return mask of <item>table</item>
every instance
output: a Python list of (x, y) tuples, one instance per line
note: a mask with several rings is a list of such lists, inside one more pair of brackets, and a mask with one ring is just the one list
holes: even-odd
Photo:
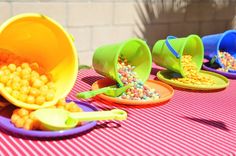
[[(230, 80), (230, 84), (227, 89), (215, 92), (197, 92), (179, 89), (175, 89), (175, 94), (169, 102), (163, 105), (145, 106), (127, 106), (108, 103), (105, 104), (101, 101), (88, 100), (91, 104), (102, 110), (116, 108), (125, 109), (128, 113), (128, 120), (121, 122), (98, 122), (97, 126), (87, 133), (66, 138), (46, 139), (40, 139), (15, 136), (8, 133), (3, 130), (0, 131), (0, 155), (62, 155), (143, 155), (236, 155), (236, 80)], [(80, 70), (77, 81), (72, 91), (67, 97), (76, 101), (75, 94), (80, 91), (90, 90), (91, 84), (102, 77), (92, 70)], [(157, 67), (153, 67), (152, 73), (150, 79), (156, 79)]]

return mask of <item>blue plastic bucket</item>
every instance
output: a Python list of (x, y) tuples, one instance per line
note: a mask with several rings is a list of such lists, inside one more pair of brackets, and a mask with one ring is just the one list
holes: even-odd
[(224, 67), (224, 66), (220, 60), (219, 57), (219, 51), (224, 51), (230, 53), (235, 59), (236, 57), (236, 30), (228, 30), (223, 33), (217, 34), (209, 35), (202, 37), (202, 41), (204, 46), (204, 57), (213, 63), (215, 62), (219, 64), (221, 66), (219, 67)]

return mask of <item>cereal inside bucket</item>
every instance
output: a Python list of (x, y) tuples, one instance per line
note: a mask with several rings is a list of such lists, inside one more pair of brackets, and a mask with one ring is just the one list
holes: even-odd
[(223, 65), (223, 67), (217, 69), (217, 70), (227, 72), (229, 72), (229, 70), (236, 70), (236, 61), (234, 57), (229, 53), (224, 51), (219, 51), (219, 58), (221, 62)]
[(119, 98), (123, 99), (132, 100), (155, 100), (160, 98), (160, 96), (156, 91), (155, 89), (150, 88), (146, 85), (139, 79), (137, 73), (133, 70), (135, 70), (135, 66), (130, 65), (127, 59), (122, 56), (120, 56), (118, 60), (118, 73), (119, 77), (124, 85), (132, 84), (131, 85), (131, 87), (124, 92)]
[(14, 98), (22, 102), (30, 104), (34, 104), (41, 105), (54, 99), (56, 91), (54, 82), (50, 74), (45, 72), (43, 68), (39, 66), (40, 65), (36, 62), (32, 62), (18, 56), (14, 54), (6, 52), (1, 52), (0, 55), (0, 84), (2, 85), (4, 90)]

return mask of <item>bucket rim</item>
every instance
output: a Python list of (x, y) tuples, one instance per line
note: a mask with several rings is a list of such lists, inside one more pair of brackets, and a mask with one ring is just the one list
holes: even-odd
[(145, 81), (148, 79), (151, 71), (152, 63), (152, 58), (150, 50), (147, 44), (142, 40), (138, 38), (129, 38), (131, 39), (126, 40), (121, 43), (121, 45), (118, 50), (117, 54), (115, 56), (115, 61), (114, 59), (115, 66), (114, 70), (115, 76), (116, 77), (119, 84), (123, 86), (124, 85), (120, 79), (118, 75), (118, 67), (117, 65), (119, 56), (122, 50), (128, 43), (133, 42), (134, 42), (134, 41), (139, 43), (141, 45), (145, 47), (148, 52), (148, 54), (147, 54), (150, 66), (149, 70), (148, 68), (147, 70), (149, 74), (148, 73), (145, 79)]
[(225, 67), (224, 66), (221, 61), (220, 62), (219, 55), (220, 45), (222, 41), (225, 37), (226, 36), (231, 33), (236, 35), (236, 30), (230, 29), (232, 30), (228, 30), (224, 32), (223, 32), (217, 44), (217, 48), (216, 46), (217, 50), (216, 48), (217, 52), (217, 57), (218, 63), (219, 63), (221, 67)]

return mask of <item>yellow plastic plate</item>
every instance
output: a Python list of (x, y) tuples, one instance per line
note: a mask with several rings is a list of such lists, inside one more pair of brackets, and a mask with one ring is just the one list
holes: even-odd
[(200, 73), (201, 74), (208, 77), (212, 78), (215, 82), (215, 84), (211, 85), (206, 85), (192, 84), (188, 84), (180, 82), (178, 82), (171, 79), (174, 78), (181, 77), (181, 75), (177, 73), (167, 70), (162, 70), (164, 71), (159, 71), (157, 74), (158, 79), (166, 83), (179, 88), (182, 88), (194, 90), (217, 90), (225, 88), (229, 85), (229, 80), (225, 77), (221, 75), (211, 72), (201, 70)]

